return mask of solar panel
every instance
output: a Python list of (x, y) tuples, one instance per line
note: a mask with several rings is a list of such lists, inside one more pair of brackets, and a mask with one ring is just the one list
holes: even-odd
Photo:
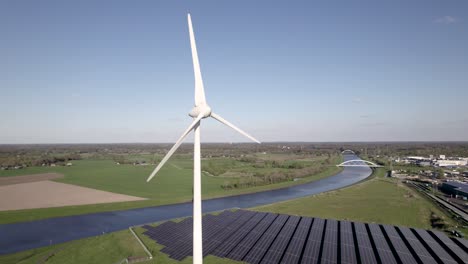
[(322, 242), (322, 237), (324, 229), (325, 221), (324, 219), (316, 218), (315, 219), (313, 223), (308, 237), (307, 240), (302, 258), (302, 262), (307, 263), (314, 263), (318, 262), (319, 259), (320, 249)]
[(455, 241), (458, 242), (459, 245), (463, 248), (465, 252), (468, 252), (468, 240), (466, 240), (458, 238), (454, 238)]
[(415, 264), (418, 263), (411, 252), (408, 248), (403, 240), (393, 226), (385, 225), (383, 227), (395, 250), (398, 256), (403, 263)]
[(322, 256), (321, 261), (323, 263), (337, 263), (338, 261), (338, 222), (335, 220), (327, 220), (327, 224), (325, 230), (325, 234), (323, 244)]
[(255, 213), (250, 211), (245, 211), (245, 213), (241, 214), (239, 218), (234, 222), (230, 225), (226, 226), (216, 237), (214, 237), (206, 242), (203, 246), (203, 255), (205, 256), (209, 254), (221, 244), (230, 236), (235, 232), (255, 215)]
[(457, 261), (459, 262), (463, 262), (468, 263), (468, 254), (454, 242), (443, 233), (438, 231), (431, 231), (432, 233), (440, 242), (441, 243), (438, 243), (443, 245), (451, 251), (451, 254), (453, 254), (456, 256), (453, 258), (458, 258)]
[(265, 254), (268, 250), (277, 236), (282, 229), (289, 217), (288, 215), (279, 215), (275, 220), (258, 240), (243, 259), (243, 261), (250, 263), (259, 263), (262, 259)]
[(377, 260), (374, 254), (372, 246), (364, 223), (354, 223), (355, 231), (356, 238), (357, 238), (359, 254), (361, 259), (362, 264), (363, 263), (377, 263)]
[[(233, 222), (243, 214), (246, 212), (244, 211), (234, 213), (226, 213), (211, 217), (207, 217), (203, 219), (203, 245), (208, 241), (225, 227)], [(182, 247), (177, 250), (175, 250), (170, 254), (174, 259), (181, 260), (188, 256), (193, 254), (193, 242), (189, 240), (185, 240)]]
[(292, 237), (292, 236), (296, 229), (301, 218), (297, 216), (290, 216), (277, 236), (273, 243), (268, 250), (260, 263), (279, 263)]
[(228, 254), (228, 258), (236, 260), (242, 260), (252, 247), (264, 233), (278, 216), (277, 214), (268, 214), (254, 229), (250, 231), (244, 239)]
[(412, 229), (421, 237), (423, 244), (425, 243), (444, 263), (457, 263), (432, 237), (426, 230), (418, 229)]
[(228, 255), (250, 232), (254, 228), (269, 214), (265, 213), (256, 213), (252, 218), (231, 236), (227, 239), (219, 246), (214, 250), (213, 255), (220, 257), (224, 257)]
[[(347, 264), (364, 263), (429, 263), (467, 263), (468, 256), (467, 247), (467, 241), (462, 239), (451, 239), (441, 232), (373, 224), (356, 223), (345, 221), (330, 220), (256, 212), (245, 210), (238, 210), (234, 212), (226, 211), (218, 215), (205, 215), (202, 220), (203, 228), (203, 241), (204, 255), (212, 254), (218, 256), (254, 263), (339, 263)], [(181, 260), (192, 254), (192, 218), (187, 218), (178, 223), (170, 221), (161, 224), (155, 227), (147, 225), (143, 226), (145, 235), (165, 246), (161, 251), (167, 254), (173, 259)]]
[[(174, 230), (171, 240), (165, 245), (168, 246), (161, 251), (165, 253), (178, 260), (185, 258), (187, 255), (191, 254), (193, 235), (193, 218), (188, 218), (183, 220), (180, 224), (179, 228)], [(203, 216), (202, 220), (202, 224), (204, 229), (208, 226), (214, 221), (221, 221), (230, 213), (224, 213), (224, 212), (216, 217), (212, 215), (207, 215)]]
[(405, 227), (397, 227), (397, 231), (398, 229), (406, 240), (411, 246), (416, 253), (419, 259), (424, 263), (433, 264), (437, 263), (421, 242), (419, 240), (411, 231), (409, 228)]
[(309, 218), (303, 217), (300, 221), (294, 234), (291, 240), (289, 245), (284, 253), (283, 260), (282, 258), (281, 263), (294, 264), (299, 262), (301, 255), (303, 249), (307, 238), (309, 233), (309, 231), (313, 221), (313, 218)]
[(393, 255), (393, 253), (391, 249), (391, 247), (387, 242), (385, 237), (381, 230), (379, 225), (375, 224), (368, 224), (369, 229), (371, 235), (373, 239), (378, 253), (381, 260), (383, 264), (395, 264), (398, 262), (397, 261)]
[(351, 222), (347, 221), (341, 221), (340, 224), (340, 243), (341, 263), (344, 264), (352, 264), (357, 263), (357, 260), (355, 250), (353, 235), (352, 229)]

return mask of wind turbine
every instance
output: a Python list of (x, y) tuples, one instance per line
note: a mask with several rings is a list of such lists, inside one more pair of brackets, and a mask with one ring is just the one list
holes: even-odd
[(194, 129), (194, 165), (193, 170), (194, 174), (193, 183), (193, 263), (202, 263), (203, 259), (202, 236), (202, 219), (201, 196), (201, 171), (200, 148), (200, 124), (202, 119), (209, 117), (211, 117), (233, 129), (253, 141), (260, 143), (260, 142), (248, 134), (213, 112), (211, 108), (206, 102), (202, 77), (198, 57), (190, 13), (188, 16), (188, 23), (192, 56), (195, 80), (195, 107), (189, 112), (189, 116), (193, 117), (193, 121), (166, 155), (161, 161), (148, 178), (147, 181), (148, 183), (157, 173), (178, 148), (190, 132)]

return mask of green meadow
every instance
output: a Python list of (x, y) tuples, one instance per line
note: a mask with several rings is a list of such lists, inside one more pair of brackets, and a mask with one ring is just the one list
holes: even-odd
[(62, 264), (75, 263), (117, 263), (127, 257), (132, 256), (147, 256), (141, 245), (136, 240), (128, 229), (99, 236), (82, 239), (55, 245), (29, 250), (13, 254), (3, 255), (0, 256), (0, 263), (34, 264), (39, 263), (58, 263)]
[[(151, 182), (147, 183), (146, 179), (155, 166), (150, 164), (145, 166), (125, 164), (118, 165), (112, 160), (88, 159), (73, 161), (73, 165), (69, 167), (62, 166), (52, 167), (29, 167), (24, 169), (0, 171), (0, 177), (24, 175), (52, 172), (63, 174), (64, 178), (55, 181), (72, 184), (112, 192), (142, 197), (149, 199), (143, 201), (100, 204), (38, 209), (7, 211), (0, 212), (0, 224), (35, 220), (54, 217), (106, 211), (119, 210), (192, 201), (192, 160), (190, 155), (177, 155), (168, 162)], [(331, 165), (323, 167), (325, 156), (321, 156), (308, 159), (299, 158), (292, 154), (288, 157), (272, 155), (277, 159), (281, 159), (286, 163), (297, 158), (305, 166), (313, 167), (320, 166), (323, 170), (302, 178), (298, 181), (287, 181), (250, 187), (226, 189), (221, 187), (227, 183), (238, 182), (259, 172), (266, 173), (273, 171), (284, 172), (288, 170), (281, 168), (257, 168), (255, 164), (236, 160), (229, 158), (202, 159), (202, 165), (210, 163), (214, 166), (225, 168), (225, 173), (215, 176), (208, 173), (202, 173), (202, 190), (204, 199), (210, 198), (248, 193), (284, 187), (312, 181), (336, 174), (341, 169)], [(338, 164), (341, 160), (341, 156), (332, 156), (332, 164)], [(142, 156), (136, 156), (135, 159), (152, 159), (152, 155)]]
[(396, 179), (388, 178), (384, 177), (385, 169), (377, 169), (372, 179), (363, 182), (349, 187), (312, 196), (259, 207), (254, 209), (260, 211), (290, 214), (315, 217), (364, 222), (406, 226), (411, 227), (427, 229), (431, 229), (431, 214), (434, 213), (443, 218), (448, 225), (446, 229), (453, 229), (457, 224), (451, 217), (441, 210), (433, 203), (416, 191), (410, 188)]

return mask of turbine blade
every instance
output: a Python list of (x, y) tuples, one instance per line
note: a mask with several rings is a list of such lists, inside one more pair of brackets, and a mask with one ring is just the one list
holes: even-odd
[(229, 127), (230, 127), (246, 137), (255, 142), (260, 144), (261, 142), (256, 139), (240, 129), (235, 126), (226, 120), (224, 119), (220, 116), (212, 112), (210, 116), (222, 123)]
[(194, 33), (193, 31), (191, 17), (189, 13), (188, 15), (188, 21), (190, 40), (192, 55), (193, 64), (195, 81), (195, 106), (197, 106), (201, 104), (206, 104), (203, 81), (202, 78), (199, 62), (195, 39)]
[(162, 167), (173, 154), (178, 148), (184, 140), (185, 138), (196, 125), (203, 117), (203, 114), (198, 115), (191, 124), (185, 131), (182, 135), (161, 161), (148, 178), (147, 181), (148, 182), (151, 180)]

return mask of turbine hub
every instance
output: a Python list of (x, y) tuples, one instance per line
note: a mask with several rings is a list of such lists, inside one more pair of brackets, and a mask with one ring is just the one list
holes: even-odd
[(202, 105), (195, 106), (189, 113), (189, 117), (190, 116), (194, 118), (198, 117), (201, 114), (203, 114), (203, 118), (206, 118), (210, 116), (212, 112), (211, 107), (206, 104), (202, 104)]

